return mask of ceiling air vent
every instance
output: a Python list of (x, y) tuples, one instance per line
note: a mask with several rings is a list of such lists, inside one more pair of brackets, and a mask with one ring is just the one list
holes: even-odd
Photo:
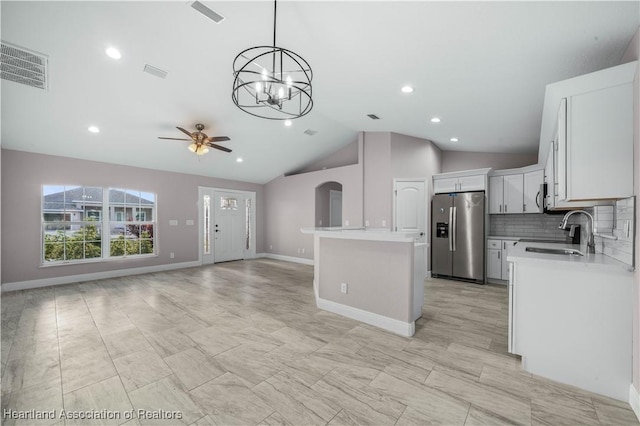
[(149, 64), (145, 64), (143, 71), (154, 76), (164, 79), (168, 74), (168, 72)]
[(2, 41), (1, 44), (0, 67), (0, 78), (22, 84), (46, 90), (47, 88), (47, 69), (48, 59), (46, 55), (31, 51), (15, 45)]
[(304, 131), (304, 134), (306, 134), (310, 136), (313, 136), (319, 132), (317, 131), (312, 129), (308, 129)]
[(373, 120), (378, 120), (380, 119), (377, 115), (373, 114), (367, 114), (367, 116)]
[(225, 19), (224, 17), (209, 8), (202, 3), (198, 1), (194, 1), (191, 6), (193, 8), (201, 13), (210, 19), (217, 23), (219, 23)]

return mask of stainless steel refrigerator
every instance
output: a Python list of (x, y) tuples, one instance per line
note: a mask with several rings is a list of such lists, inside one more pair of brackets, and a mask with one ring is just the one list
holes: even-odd
[(484, 283), (485, 251), (485, 192), (480, 192), (465, 192), (434, 195), (432, 202), (432, 239), (431, 262), (432, 276), (437, 277), (458, 279)]

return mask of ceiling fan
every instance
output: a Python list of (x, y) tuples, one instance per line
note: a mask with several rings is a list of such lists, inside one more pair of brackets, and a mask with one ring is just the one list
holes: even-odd
[(179, 138), (157, 137), (160, 139), (189, 141), (193, 142), (189, 145), (188, 149), (198, 155), (203, 155), (209, 152), (209, 147), (226, 152), (232, 152), (232, 150), (214, 143), (217, 142), (229, 141), (230, 137), (224, 136), (209, 137), (201, 131), (206, 127), (202, 124), (199, 123), (195, 125), (196, 131), (192, 133), (180, 127), (176, 127), (176, 128), (190, 137), (190, 139)]

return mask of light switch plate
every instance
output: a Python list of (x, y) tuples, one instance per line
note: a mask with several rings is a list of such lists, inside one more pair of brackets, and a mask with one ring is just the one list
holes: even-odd
[(187, 221), (186, 219), (186, 225), (189, 226), (193, 226), (194, 224), (194, 220), (192, 220), (188, 219)]
[(178, 224), (178, 220), (173, 220), (175, 219), (171, 220), (170, 219), (169, 224), (171, 226), (177, 226)]

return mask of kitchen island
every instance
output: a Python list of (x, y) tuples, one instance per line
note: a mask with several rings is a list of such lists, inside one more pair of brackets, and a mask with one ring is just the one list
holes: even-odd
[[(510, 263), (509, 274), (509, 352), (522, 356), (522, 364), (525, 371), (621, 400), (627, 401), (632, 378), (632, 296), (633, 274), (625, 264), (600, 253), (586, 254), (586, 246), (521, 242), (510, 249), (507, 259)], [(533, 249), (566, 249), (577, 250), (585, 255), (553, 254), (527, 251), (528, 246)]]
[(425, 243), (416, 243), (418, 232), (394, 232), (384, 229), (344, 228), (302, 228), (300, 232), (314, 235), (314, 292), (318, 308), (322, 309), (370, 324), (404, 336), (412, 336), (415, 332), (415, 320), (421, 316), (424, 292), (424, 257)]

